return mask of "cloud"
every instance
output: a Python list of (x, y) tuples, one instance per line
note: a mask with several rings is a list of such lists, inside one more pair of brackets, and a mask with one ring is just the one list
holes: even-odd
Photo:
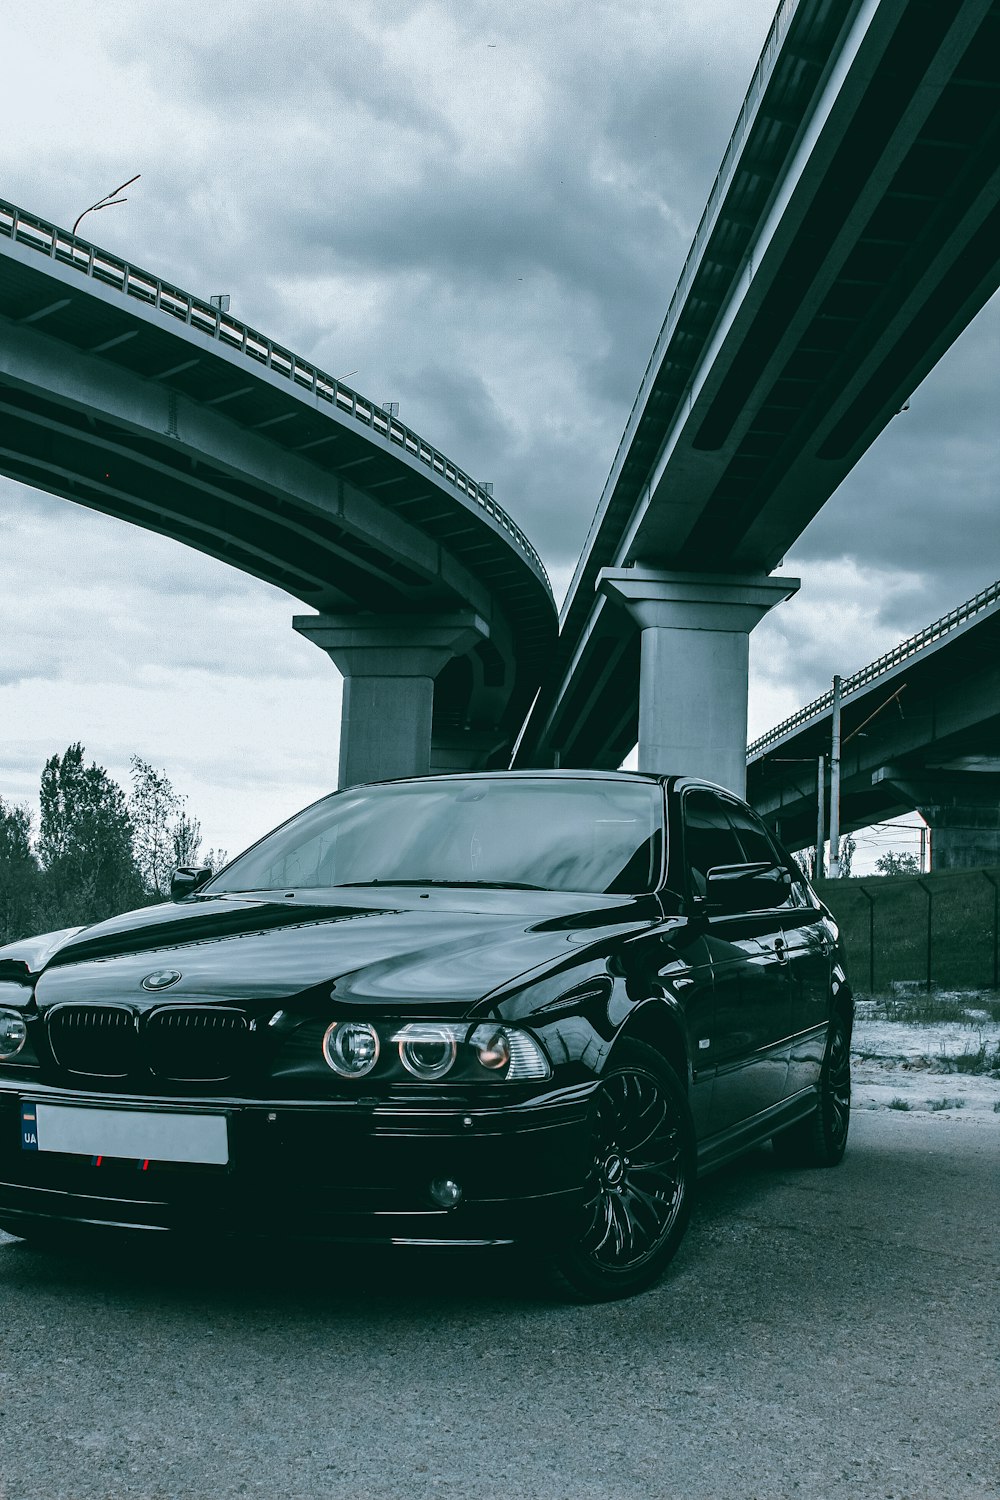
[[(5, 17), (4, 194), (67, 226), (86, 205), (139, 170), (128, 204), (87, 218), (84, 229), (119, 253), (201, 295), (229, 291), (234, 313), (379, 400), (399, 400), (402, 419), (494, 491), (541, 551), (560, 594), (575, 563), (676, 280), (773, 14), (774, 0), (538, 4), (400, 0), (388, 10), (309, 0), (198, 3), (194, 0), (36, 0)], [(133, 748), (191, 783), (229, 821), (217, 840), (243, 844), (256, 824), (255, 776), (268, 807), (314, 792), (334, 759), (339, 681), (331, 663), (290, 629), (295, 601), (214, 561), (148, 534), (0, 480), (0, 539), (9, 586), (0, 595), (0, 706), (12, 743), (0, 756), (0, 795), (25, 784), (29, 763), (78, 738), (124, 767)], [(754, 632), (751, 720), (760, 730), (996, 577), (996, 352), (1000, 301), (995, 301), (954, 346), (800, 539), (785, 568), (803, 574), (803, 591)]]

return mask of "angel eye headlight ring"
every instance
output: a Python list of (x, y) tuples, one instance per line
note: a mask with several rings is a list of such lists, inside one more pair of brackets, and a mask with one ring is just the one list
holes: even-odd
[(403, 1066), (412, 1076), (421, 1080), (432, 1081), (444, 1077), (451, 1069), (455, 1062), (457, 1054), (457, 1038), (453, 1027), (428, 1023), (410, 1025), (403, 1028), (394, 1039), (398, 1042), (400, 1060)]
[(27, 1037), (27, 1029), (23, 1016), (16, 1010), (2, 1009), (0, 1013), (0, 1061), (10, 1061), (20, 1053), (24, 1047)]
[(324, 1058), (330, 1068), (340, 1077), (347, 1079), (356, 1079), (366, 1076), (375, 1066), (379, 1058), (380, 1046), (378, 1033), (370, 1023), (353, 1021), (331, 1023), (324, 1034), (322, 1048)]

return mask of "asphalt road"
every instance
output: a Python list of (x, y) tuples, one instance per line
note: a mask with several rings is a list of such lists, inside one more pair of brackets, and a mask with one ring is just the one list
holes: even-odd
[(778, 1168), (765, 1149), (706, 1182), (688, 1239), (662, 1285), (629, 1303), (584, 1308), (560, 1303), (535, 1286), (531, 1268), (498, 1254), (311, 1256), (281, 1250), (190, 1260), (53, 1255), (0, 1237), (0, 1495), (3, 1500), (231, 1500), (536, 1497), (540, 1500), (779, 1500), (990, 1500), (1000, 1492), (1000, 1248), (1000, 1115), (961, 1121), (864, 1111), (855, 1116), (848, 1158), (836, 1172), (796, 1172)]

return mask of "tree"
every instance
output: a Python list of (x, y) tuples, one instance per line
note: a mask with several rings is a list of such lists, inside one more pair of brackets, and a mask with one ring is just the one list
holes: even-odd
[(20, 804), (6, 804), (0, 797), (0, 945), (32, 932), (35, 924), (35, 909), (38, 892), (39, 868), (31, 844), (31, 815), (27, 806)]
[(920, 874), (920, 865), (917, 856), (911, 852), (888, 851), (875, 860), (875, 869), (881, 875), (886, 876)]
[(174, 868), (184, 865), (197, 865), (201, 842), (201, 826), (198, 819), (181, 812), (171, 828), (171, 837)]
[(853, 858), (856, 851), (856, 840), (853, 833), (849, 833), (840, 840), (840, 849), (839, 853), (841, 877), (851, 878)]
[(133, 828), (124, 792), (103, 768), (93, 763), (85, 768), (83, 746), (78, 742), (69, 746), (63, 756), (54, 755), (45, 763), (40, 786), (40, 820), (37, 850), (42, 869), (40, 907), (47, 926), (63, 926), (90, 923), (142, 903), (144, 885), (133, 854)]
[(184, 809), (186, 799), (176, 793), (165, 770), (156, 771), (151, 764), (136, 754), (130, 758), (132, 786), (129, 808), (133, 829), (133, 845), (136, 863), (149, 899), (162, 900), (168, 896), (171, 872), (179, 864), (194, 862), (200, 842), (200, 826), (196, 820), (188, 818)]

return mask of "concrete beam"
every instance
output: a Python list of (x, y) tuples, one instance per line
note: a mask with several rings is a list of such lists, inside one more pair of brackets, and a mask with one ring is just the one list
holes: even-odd
[(641, 631), (639, 727), (639, 770), (660, 773), (694, 774), (711, 779), (743, 796), (745, 788), (749, 632), (771, 608), (796, 593), (800, 580), (756, 574), (742, 577), (635, 568), (602, 569), (597, 589), (626, 608)]
[(872, 776), (873, 784), (888, 782), (907, 804), (919, 811), (931, 828), (931, 857), (933, 870), (972, 868), (1000, 864), (1000, 772), (989, 768), (992, 757), (983, 757), (984, 769), (958, 770), (951, 769), (911, 771), (891, 766), (880, 767)]
[(490, 636), (487, 622), (470, 610), (449, 615), (407, 616), (322, 615), (293, 617), (293, 627), (327, 653), (344, 678), (338, 785), (342, 788), (365, 782), (426, 774), (430, 767), (434, 679), (450, 658), (464, 653), (481, 638)]

